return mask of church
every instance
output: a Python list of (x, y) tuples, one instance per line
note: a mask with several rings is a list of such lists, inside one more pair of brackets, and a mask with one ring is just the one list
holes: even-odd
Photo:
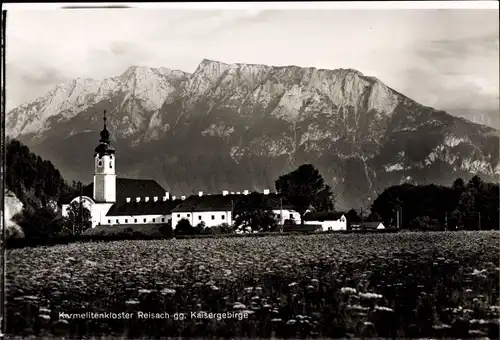
[(83, 187), (81, 195), (74, 197), (61, 198), (62, 216), (68, 216), (68, 207), (75, 202), (79, 204), (81, 199), (82, 203), (91, 213), (92, 228), (101, 225), (152, 224), (167, 223), (171, 218), (171, 211), (182, 201), (174, 196), (170, 196), (164, 188), (154, 180), (147, 180), (123, 178), (117, 178), (115, 166), (115, 151), (110, 141), (110, 134), (106, 126), (106, 112), (104, 112), (104, 127), (100, 134), (99, 145), (95, 148), (94, 157), (94, 174), (92, 183)]

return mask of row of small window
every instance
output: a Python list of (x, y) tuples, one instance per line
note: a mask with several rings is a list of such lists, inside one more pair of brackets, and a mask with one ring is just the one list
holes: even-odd
[[(223, 220), (225, 219), (225, 215), (221, 215), (221, 219)], [(200, 214), (198, 217), (199, 220), (202, 220), (202, 216)], [(215, 220), (215, 215), (212, 215), (211, 218), (213, 220)], [(177, 214), (177, 217), (180, 218), (181, 218), (181, 214)], [(190, 214), (187, 214), (188, 219), (190, 216)]]
[[(152, 223), (156, 223), (156, 219), (154, 217), (152, 220)], [(202, 216), (200, 214), (197, 219), (202, 220)], [(221, 219), (223, 220), (225, 219), (225, 215), (221, 215)], [(282, 218), (280, 214), (277, 214), (278, 219)], [(165, 222), (165, 218), (161, 218), (161, 222)], [(138, 219), (134, 219), (134, 223), (138, 223)], [(215, 219), (215, 215), (212, 215), (211, 218), (213, 220)], [(290, 214), (290, 219), (293, 219), (293, 214)], [(146, 223), (147, 219), (143, 219), (143, 223)], [(111, 220), (108, 220), (108, 224), (112, 224)], [(182, 214), (178, 214), (177, 217), (180, 218)], [(128, 223), (128, 218), (127, 220), (126, 218), (124, 223)], [(117, 218), (116, 223), (119, 223), (119, 221)], [(188, 219), (190, 215), (191, 214), (187, 214)]]
[[(152, 220), (152, 223), (156, 223), (156, 219), (154, 217)], [(161, 218), (161, 223), (162, 222), (165, 222), (165, 218)], [(134, 219), (134, 223), (138, 223), (138, 219)], [(126, 219), (125, 218), (124, 223), (128, 223), (128, 219)], [(110, 224), (113, 222), (110, 220), (108, 220), (108, 224)], [(147, 219), (143, 219), (143, 222), (146, 223)], [(116, 223), (119, 223), (119, 221), (120, 220), (116, 219)], [(158, 219), (158, 223), (159, 221), (160, 219)]]

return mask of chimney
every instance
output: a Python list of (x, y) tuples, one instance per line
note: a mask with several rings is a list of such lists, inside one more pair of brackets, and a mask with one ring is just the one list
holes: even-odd
[(264, 189), (263, 192), (264, 195), (268, 195), (270, 191), (269, 189)]
[(165, 194), (166, 200), (169, 200), (170, 196), (169, 192), (166, 192)]
[(175, 200), (176, 198), (176, 196), (172, 196), (172, 200)]
[(131, 198), (129, 197), (128, 198), (127, 196), (126, 201), (128, 204), (131, 200)]
[(186, 199), (186, 196), (181, 196), (181, 199), (184, 200)]
[(145, 202), (149, 202), (149, 197), (145, 197)]
[(237, 195), (241, 195), (241, 192), (236, 192)]
[(140, 202), (141, 200), (141, 198), (140, 197), (136, 197), (136, 202)]
[(198, 196), (201, 197), (203, 196), (203, 191), (199, 191)]
[(156, 196), (154, 196), (153, 199), (154, 202), (157, 202), (158, 201), (158, 197)]
[(229, 191), (225, 190), (223, 190), (222, 193), (223, 196), (225, 196), (229, 194)]
[(246, 195), (250, 194), (249, 193), (249, 190), (244, 190), (243, 194)]

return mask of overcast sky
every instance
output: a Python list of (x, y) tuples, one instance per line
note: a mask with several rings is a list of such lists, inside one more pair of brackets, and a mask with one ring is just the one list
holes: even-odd
[(198, 10), (144, 9), (8, 11), (7, 18), (6, 88), (7, 110), (43, 95), (56, 84), (78, 77), (85, 77), (98, 79), (119, 75), (132, 65), (169, 68), (193, 72), (203, 57), (229, 63), (249, 63), (326, 68), (352, 68), (378, 78), (387, 85), (424, 104), (441, 109), (467, 109), (498, 110), (499, 90), (499, 33), (498, 10), (447, 9), (439, 10)]

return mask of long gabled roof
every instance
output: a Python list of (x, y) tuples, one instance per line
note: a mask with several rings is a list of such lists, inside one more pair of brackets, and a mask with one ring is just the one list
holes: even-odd
[[(187, 198), (178, 205), (172, 212), (190, 212), (213, 211), (234, 211), (238, 208), (238, 203), (249, 196), (241, 194), (236, 195), (232, 194), (225, 195), (219, 194), (206, 195), (206, 194), (202, 196), (193, 195)], [(272, 210), (287, 209), (293, 209), (291, 205), (290, 206), (284, 197), (281, 201), (278, 194), (271, 193), (267, 195), (262, 194), (266, 203)]]
[(227, 195), (218, 194), (214, 195), (205, 195), (201, 196), (193, 195), (188, 197), (180, 203), (177, 207), (173, 209), (173, 212), (183, 212), (206, 211), (229, 211), (235, 207), (238, 199), (239, 195)]
[(346, 215), (346, 213), (342, 212), (310, 212), (305, 215), (304, 218), (305, 221), (321, 221), (319, 222), (326, 221), (336, 221), (340, 219), (341, 217)]
[[(133, 201), (137, 197), (148, 197), (152, 200), (154, 196), (163, 197), (166, 192), (164, 188), (154, 180), (135, 179), (123, 178), (116, 178), (116, 202), (126, 201), (126, 197), (130, 197)], [(93, 181), (88, 185), (83, 187), (83, 196), (93, 198)], [(60, 202), (62, 204), (68, 204), (77, 196), (71, 195), (73, 196), (67, 196), (61, 197)]]
[(134, 201), (128, 202), (124, 201), (113, 204), (105, 216), (129, 216), (136, 215), (134, 216), (143, 215), (166, 215), (170, 214), (175, 207), (180, 204), (181, 200), (177, 199), (175, 200), (171, 200), (163, 201), (159, 200), (156, 202), (152, 201), (146, 202), (143, 201), (139, 202)]

